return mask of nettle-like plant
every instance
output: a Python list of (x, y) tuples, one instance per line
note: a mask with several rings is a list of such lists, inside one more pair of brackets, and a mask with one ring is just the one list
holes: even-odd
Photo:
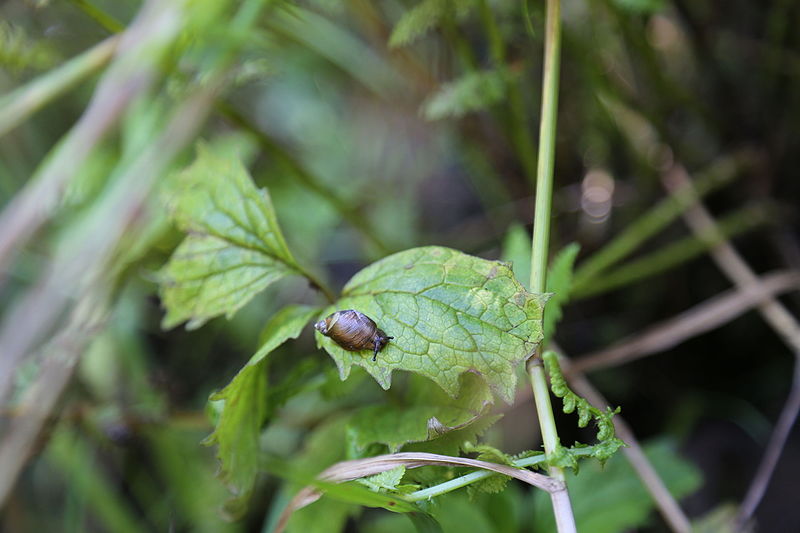
[[(759, 9), (711, 20), (708, 9), (654, 0), (616, 0), (573, 3), (565, 18), (568, 64), (559, 161), (559, 241), (586, 243), (579, 263), (577, 244), (552, 255), (549, 244), (561, 35), (559, 1), (415, 0), (382, 2), (178, 0), (63, 2), (13, 0), (0, 6), (0, 85), (0, 183), (0, 285), (4, 288), (0, 343), (0, 505), (2, 529), (110, 530), (176, 529), (238, 531), (263, 518), (263, 531), (342, 532), (352, 519), (362, 531), (575, 531), (611, 533), (644, 525), (654, 504), (673, 531), (718, 530), (724, 521), (744, 531), (764, 493), (797, 412), (799, 372), (739, 510), (720, 508), (692, 524), (674, 499), (698, 487), (700, 476), (663, 441), (643, 447), (584, 375), (656, 353), (722, 325), (756, 306), (794, 355), (800, 352), (800, 327), (776, 296), (798, 286), (794, 270), (756, 275), (727, 240), (781, 216), (747, 194), (727, 194), (745, 203), (716, 220), (702, 206), (702, 198), (748, 173), (759, 185), (795, 166), (787, 139), (793, 116), (780, 96), (792, 49), (789, 1), (764, 8), (766, 55), (728, 54), (731, 45), (753, 48), (748, 35), (761, 35)], [(726, 349), (708, 350), (703, 373), (669, 361), (657, 396), (658, 380), (611, 375), (602, 384), (625, 403), (652, 421), (660, 410), (671, 434), (689, 431), (689, 413), (716, 411), (705, 396), (686, 395), (670, 378), (708, 376), (724, 418), (733, 404), (718, 391), (719, 370), (751, 369), (752, 354), (771, 349), (755, 336), (736, 361)], [(662, 311), (663, 285), (637, 285), (707, 252), (736, 287), (645, 328)], [(559, 336), (568, 350), (604, 346), (597, 352), (570, 357), (553, 340), (562, 307), (621, 288), (624, 296), (573, 309), (597, 315)], [(774, 367), (759, 366), (763, 395), (774, 401)], [(541, 97), (539, 136), (531, 134), (532, 103)], [(535, 190), (532, 237), (520, 223), (532, 218), (524, 201)], [(681, 237), (672, 223), (683, 217), (692, 233)], [(640, 331), (607, 347), (623, 328)], [(218, 507), (239, 522), (219, 522)], [(557, 432), (554, 410), (568, 415)], [(39, 516), (41, 494), (52, 512)], [(538, 423), (540, 435), (517, 435)], [(718, 34), (727, 46), (707, 48)]]
[[(553, 494), (559, 527), (568, 532), (573, 526), (561, 468), (577, 468), (580, 457), (593, 457), (605, 462), (623, 443), (615, 437), (611, 410), (596, 410), (567, 387), (554, 352), (539, 353), (546, 329), (550, 334), (564, 297), (549, 299), (550, 293), (529, 292), (515, 276), (511, 264), (478, 258), (450, 248), (430, 246), (406, 250), (381, 259), (354, 275), (337, 298), (294, 257), (279, 227), (268, 190), (257, 188), (235, 154), (201, 143), (195, 162), (169, 180), (167, 207), (177, 226), (187, 234), (160, 274), (160, 294), (167, 312), (162, 323), (166, 329), (187, 321), (190, 330), (219, 315), (232, 316), (267, 286), (290, 276), (302, 276), (328, 300), (326, 306), (290, 305), (278, 310), (264, 327), (259, 348), (229, 384), (210, 398), (217, 426), (206, 442), (217, 445), (223, 478), (235, 494), (226, 508), (234, 516), (242, 510), (252, 492), (259, 472), (264, 469), (364, 505), (427, 516), (422, 502), (468, 484), (471, 491), (498, 492), (511, 475)], [(259, 449), (262, 432), (284, 402), (303, 388), (285, 384), (268, 385), (269, 354), (283, 343), (298, 336), (312, 323), (343, 309), (362, 312), (393, 338), (376, 354), (369, 343), (360, 351), (342, 348), (340, 340), (315, 332), (318, 345), (330, 354), (343, 381), (350, 377), (354, 367), (361, 367), (385, 389), (390, 390), (394, 370), (409, 371), (424, 380), (414, 382), (408, 393), (390, 403), (359, 405), (343, 420), (347, 459), (361, 460), (333, 466), (314, 479), (315, 472), (263, 456)], [(598, 424), (597, 444), (563, 447), (552, 432), (553, 446), (545, 452), (533, 451), (512, 457), (477, 440), (501, 416), (491, 411), (496, 398), (511, 405), (517, 391), (518, 367), (527, 359), (533, 376), (545, 365), (554, 394), (562, 399), (565, 413), (578, 412), (578, 425)], [(571, 247), (555, 261), (555, 294), (567, 294), (577, 247)], [(313, 500), (314, 492), (301, 491), (284, 516)], [(456, 477), (452, 467), (474, 466), (485, 470)], [(367, 486), (334, 486), (330, 482), (360, 479)], [(551, 469), (550, 477), (519, 469), (528, 466)], [(422, 466), (440, 466), (429, 473), (410, 469)], [(553, 319), (543, 329), (544, 309)], [(477, 460), (459, 457), (459, 452), (477, 455)], [(540, 416), (552, 416), (548, 402)]]
[[(169, 328), (187, 321), (191, 330), (220, 315), (232, 316), (267, 286), (291, 276), (302, 276), (326, 298), (326, 306), (290, 305), (277, 311), (265, 326), (256, 352), (228, 385), (210, 398), (217, 426), (205, 442), (216, 445), (224, 479), (234, 494), (226, 507), (233, 517), (243, 512), (261, 469), (309, 486), (297, 494), (284, 511), (276, 529), (283, 529), (292, 513), (325, 493), (334, 498), (408, 514), (418, 529), (440, 528), (427, 509), (435, 497), (469, 484), (470, 493), (501, 491), (512, 476), (550, 493), (558, 531), (576, 530), (563, 469), (577, 469), (579, 457), (593, 457), (605, 463), (623, 443), (615, 437), (611, 409), (598, 410), (568, 389), (554, 352), (541, 353), (542, 341), (551, 334), (570, 289), (572, 264), (578, 247), (570, 247), (555, 261), (554, 284), (546, 285), (547, 248), (552, 185), (560, 34), (558, 1), (548, 4), (546, 52), (536, 207), (528, 289), (515, 275), (511, 264), (478, 258), (447, 247), (431, 246), (410, 249), (382, 258), (351, 277), (338, 297), (296, 259), (281, 232), (268, 190), (255, 187), (242, 162), (231, 151), (200, 144), (196, 161), (169, 181), (167, 205), (175, 224), (187, 235), (160, 273), (161, 298), (166, 311), (162, 327)], [(312, 464), (328, 468), (321, 473), (309, 464), (293, 464), (261, 453), (261, 436), (282, 405), (308, 385), (301, 379), (268, 385), (269, 355), (280, 345), (299, 336), (310, 323), (328, 320), (315, 331), (317, 342), (334, 360), (341, 380), (352, 379), (353, 367), (361, 367), (389, 392), (395, 369), (412, 373), (405, 390), (383, 404), (359, 403), (339, 419), (332, 433), (316, 432), (320, 445), (336, 450), (344, 439), (344, 452), (331, 454), (332, 461), (349, 459), (331, 466), (315, 459)], [(502, 416), (492, 411), (496, 398), (511, 405), (517, 392), (518, 370), (525, 360), (537, 407), (545, 451), (530, 451), (514, 457), (478, 441), (481, 435)], [(599, 429), (595, 445), (562, 446), (555, 428), (545, 370), (555, 395), (562, 399), (565, 413), (577, 411), (580, 428), (594, 421)], [(485, 101), (492, 85), (502, 84), (506, 77), (489, 73), (466, 79), (426, 104), (429, 115), (457, 100), (469, 108), (470, 95)], [(446, 2), (427, 2), (408, 13), (396, 27), (391, 45), (408, 43), (422, 16), (436, 25), (453, 8)], [(458, 474), (453, 468), (478, 467), (474, 473)], [(531, 472), (524, 467), (546, 469), (549, 475)], [(336, 485), (356, 479), (363, 484)]]

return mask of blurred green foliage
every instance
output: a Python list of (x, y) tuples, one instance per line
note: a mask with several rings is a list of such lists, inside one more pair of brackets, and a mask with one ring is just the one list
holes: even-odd
[[(134, 23), (143, 1), (42, 2), (7, 0), (0, 8), (0, 200), (5, 208), (55, 160), (65, 170), (74, 158), (79, 166), (41, 205), (52, 205), (30, 239), (4, 254), (0, 293), (4, 326), (12, 325), (17, 305), (42, 287), (48, 273), (67, 263), (77, 275), (58, 282), (65, 302), (13, 375), (13, 395), (1, 406), (0, 451), (22, 408), (25, 394), (46, 375), (45, 343), (76, 331), (74, 317), (88, 305), (100, 315), (77, 350), (75, 374), (24, 455), (32, 455), (0, 513), (0, 529), (11, 531), (272, 531), (292, 494), (316, 474), (337, 461), (399, 450), (478, 454), (486, 444), (509, 454), (539, 446), (533, 405), (507, 368), (495, 372), (496, 384), (514, 408), (495, 407), (483, 380), (449, 360), (425, 361), (420, 375), (397, 372), (385, 391), (363, 369), (359, 358), (344, 382), (307, 327), (353, 275), (393, 252), (432, 245), (461, 250), (480, 266), (502, 256), (524, 288), (529, 280), (531, 203), (542, 50), (542, 3), (506, 0), (173, 2), (183, 10), (166, 42), (156, 41), (132, 62), (130, 83), (117, 92), (122, 108), (105, 116), (109, 130), (82, 154), (64, 141), (112, 70), (117, 56), (91, 48)], [(728, 286), (704, 256), (713, 243), (689, 234), (676, 220), (697, 196), (702, 196), (759, 272), (779, 267), (796, 255), (799, 139), (793, 133), (800, 115), (796, 2), (738, 3), (724, 9), (712, 2), (606, 0), (564, 3), (564, 34), (552, 243), (551, 298), (543, 333), (573, 355), (602, 347), (715, 295)], [(700, 526), (730, 519), (721, 502), (740, 498), (768, 432), (783, 397), (789, 362), (780, 343), (753, 318), (747, 318), (667, 354), (596, 375), (596, 382), (642, 437), (665, 437), (647, 451), (667, 486), (678, 498), (698, 491), (688, 505), (692, 518), (716, 509)], [(546, 496), (497, 476), (484, 481), (494, 494), (460, 490), (420, 503), (407, 515), (386, 512), (388, 492), (418, 490), (467, 473), (466, 469), (424, 467), (369, 478), (366, 487), (345, 485), (291, 517), (289, 531), (552, 531)], [(617, 455), (602, 468), (589, 461), (569, 480), (576, 516), (583, 531), (663, 531), (652, 502), (623, 458)], [(757, 516), (765, 531), (800, 523), (797, 509), (775, 493), (771, 509)], [(658, 183), (676, 161), (698, 176), (695, 191), (669, 197)], [(220, 286), (240, 289), (224, 301), (182, 293), (211, 268), (218, 268)], [(558, 419), (564, 444), (591, 439), (566, 416)], [(111, 233), (115, 221), (121, 229), (105, 254), (82, 254)], [(177, 112), (205, 92), (213, 95), (196, 114)], [(250, 279), (226, 271), (227, 265), (251, 261)], [(376, 306), (370, 313), (382, 327), (395, 315)], [(430, 380), (448, 373), (451, 397)], [(316, 339), (340, 358), (353, 356), (320, 337)], [(386, 373), (389, 345), (372, 371)], [(182, 126), (207, 113), (209, 119), (192, 131)], [(176, 147), (166, 144), (176, 130), (188, 137)], [(438, 314), (416, 328), (441, 328)], [(95, 285), (82, 277), (99, 268), (103, 275)], [(218, 449), (200, 446), (204, 438), (221, 443)], [(171, 328), (187, 320), (198, 329)], [(198, 267), (175, 269), (178, 259)], [(220, 221), (219, 209), (235, 211)]]

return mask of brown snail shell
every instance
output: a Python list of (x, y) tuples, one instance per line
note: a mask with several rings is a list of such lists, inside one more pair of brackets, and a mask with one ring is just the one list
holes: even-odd
[(393, 338), (380, 329), (374, 321), (362, 313), (354, 310), (340, 310), (333, 313), (324, 319), (316, 323), (314, 327), (322, 334), (330, 338), (347, 351), (361, 351), (369, 349), (374, 351), (373, 361), (376, 360), (378, 352)]

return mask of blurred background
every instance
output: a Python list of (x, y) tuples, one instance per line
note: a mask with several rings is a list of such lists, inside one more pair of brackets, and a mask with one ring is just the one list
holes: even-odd
[[(191, 161), (196, 138), (237, 147), (258, 186), (267, 187), (293, 254), (338, 290), (358, 269), (393, 252), (432, 243), (487, 258), (511, 260), (524, 271), (532, 221), (542, 68), (543, 4), (534, 0), (416, 1), (312, 0), (271, 3), (249, 34), (237, 34), (223, 26), (239, 3), (227, 2), (214, 13), (208, 1), (190, 7), (164, 55), (148, 67), (149, 87), (136, 94), (138, 66), (125, 86), (135, 92), (106, 136), (85, 148), (76, 177), (56, 188), (61, 194), (43, 221), (21, 224), (36, 232), (3, 253), (1, 347), (3, 379), (13, 385), (3, 404), (1, 451), (32, 390), (56, 391), (21, 455), (0, 515), (2, 531), (269, 531), (287, 496), (279, 480), (263, 476), (243, 520), (226, 523), (218, 511), (227, 496), (212, 450), (199, 444), (213, 429), (206, 405), (209, 393), (224, 387), (254, 352), (265, 320), (288, 303), (319, 303), (319, 296), (300, 279), (271, 286), (231, 319), (217, 318), (199, 330), (162, 330), (156, 275), (183, 236), (165, 219), (157, 184), (160, 176)], [(629, 424), (639, 440), (661, 450), (686, 514), (713, 530), (714, 517), (735, 514), (749, 490), (782, 413), (784, 430), (791, 428), (796, 397), (797, 324), (778, 331), (756, 311), (757, 297), (740, 298), (721, 243), (729, 242), (770, 290), (756, 288), (797, 315), (800, 139), (800, 4), (790, 1), (585, 0), (565, 2), (551, 251), (579, 243), (574, 286), (554, 340)], [(139, 1), (5, 0), (0, 5), (0, 99), (8, 111), (9, 95), (125, 29), (143, 6)], [(322, 461), (315, 440), (353, 405), (381, 400), (385, 393), (361, 372), (341, 384), (328, 356), (315, 348), (310, 330), (275, 352), (269, 381), (276, 386), (291, 377), (304, 384), (264, 432), (263, 448), (279, 456)], [(0, 233), (19, 235), (12, 204), (83, 115), (106, 70), (107, 56), (36, 112), (15, 123), (1, 114), (0, 198), (5, 207)], [(222, 42), (238, 47), (221, 89), (205, 107), (208, 119), (189, 133), (168, 161), (138, 174), (120, 205), (108, 201), (116, 175), (166, 124), (166, 116), (209, 86), (207, 60)], [(753, 517), (758, 531), (799, 531), (800, 431), (792, 429)], [(531, 495), (515, 486), (502, 498), (518, 521), (502, 525), (458, 494), (448, 504), (458, 531), (530, 531)], [(486, 437), (508, 453), (539, 447), (535, 410), (523, 380), (518, 400)], [(386, 512), (344, 510), (318, 531), (404, 531)], [(644, 495), (634, 524), (616, 530), (669, 531)], [(71, 279), (95, 267), (106, 273), (102, 296)], [(563, 443), (593, 438), (565, 416), (558, 418)], [(50, 382), (45, 361), (67, 348), (69, 369)], [(711, 231), (692, 200), (675, 200), (688, 190), (698, 192), (717, 229)], [(131, 217), (114, 234), (115, 209), (122, 204)], [(598, 499), (588, 514), (624, 504)], [(634, 477), (615, 470), (621, 495)], [(69, 325), (84, 320), (77, 342)], [(102, 307), (103, 318), (86, 318)]]

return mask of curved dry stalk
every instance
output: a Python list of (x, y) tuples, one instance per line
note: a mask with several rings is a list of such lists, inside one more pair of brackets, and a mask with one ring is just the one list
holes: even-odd
[(573, 359), (570, 372), (587, 372), (602, 368), (615, 366), (668, 349), (687, 340), (725, 324), (747, 311), (762, 304), (773, 296), (800, 287), (800, 273), (793, 271), (781, 271), (757, 278), (756, 282), (711, 298), (674, 317), (649, 328), (645, 332), (626, 339), (614, 346)]
[(76, 124), (27, 184), (9, 203), (0, 214), (0, 277), (1, 284), (15, 250), (21, 246), (50, 218), (60, 202), (64, 190), (94, 149), (101, 141), (136, 97), (147, 91), (158, 73), (159, 55), (154, 49), (154, 45), (163, 45), (169, 42), (180, 29), (180, 12), (172, 2), (151, 1), (146, 3), (132, 24), (119, 38), (114, 49), (115, 59), (99, 83), (88, 107)]
[[(795, 356), (795, 377), (789, 395), (771, 436), (765, 453), (742, 503), (736, 521), (739, 528), (749, 522), (765, 491), (789, 434), (789, 430), (800, 410), (800, 386), (798, 375), (800, 364), (800, 325), (791, 313), (780, 302), (773, 298), (767, 298), (758, 304), (758, 310), (764, 319), (782, 339)], [(727, 240), (718, 240), (718, 244), (711, 249), (711, 255), (720, 270), (742, 290), (761, 290), (757, 276), (732, 245)], [(683, 213), (684, 219), (693, 232), (700, 237), (718, 239), (720, 231), (713, 218), (700, 201)], [(661, 177), (665, 187), (671, 192), (683, 187), (692, 186), (690, 177), (684, 167), (676, 164)]]
[[(156, 181), (178, 152), (191, 140), (209, 112), (218, 86), (213, 83), (187, 99), (170, 120), (165, 131), (148, 146), (120, 178), (118, 193), (100, 207), (116, 214), (102, 219), (108, 221), (96, 234), (87, 236), (85, 247), (67, 257), (59, 257), (33, 292), (24, 296), (20, 305), (5, 320), (0, 330), (1, 368), (10, 368), (9, 375), (0, 377), (0, 399), (8, 392), (15, 365), (41, 337), (41, 333), (53, 326), (74, 297), (80, 296), (81, 281), (87, 281), (81, 274), (88, 276), (89, 294), (84, 296), (90, 309), (103, 307), (91, 300), (92, 292), (105, 287), (110, 281), (104, 273), (109, 266), (124, 232), (132, 230)], [(84, 347), (96, 330), (99, 320), (91, 315), (80, 303), (73, 306), (74, 323), (67, 324), (58, 337), (53, 351), (35, 384), (28, 392), (23, 406), (25, 414), (3, 431), (0, 443), (0, 507), (28, 458), (33, 445), (43, 426), (57, 406), (57, 401), (67, 384)], [(72, 282), (74, 292), (67, 292), (61, 288)], [(21, 341), (14, 336), (24, 331)]]
[(112, 58), (121, 36), (116, 35), (108, 38), (65, 63), (53, 71), (49, 72), (6, 95), (0, 98), (0, 137), (21, 124), (31, 115), (46, 105), (59, 95), (68, 90), (104, 65)]
[(36, 443), (46, 425), (54, 421), (53, 413), (58, 410), (58, 403), (71, 379), (78, 362), (87, 345), (107, 321), (108, 307), (105, 287), (92, 290), (77, 306), (69, 321), (44, 350), (44, 360), (38, 378), (25, 392), (18, 408), (19, 415), (10, 422), (0, 441), (0, 509), (2, 509), (28, 459), (36, 450)]
[(736, 527), (739, 531), (744, 530), (767, 489), (771, 477), (776, 467), (783, 449), (800, 411), (800, 362), (796, 361), (795, 366), (792, 387), (780, 414), (763, 456), (741, 505), (736, 520)]
[[(319, 474), (318, 479), (333, 482), (345, 482), (381, 473), (398, 467), (415, 468), (425, 466), (461, 466), (478, 468), (513, 477), (554, 495), (567, 492), (564, 483), (545, 475), (505, 465), (472, 459), (421, 452), (417, 453), (405, 452), (336, 463)], [(321, 497), (321, 492), (313, 486), (307, 486), (300, 490), (290, 502), (282, 513), (275, 530), (276, 533), (281, 533), (287, 525), (289, 519), (294, 512), (312, 503)]]
[[(722, 237), (716, 222), (699, 200), (690, 208), (684, 212), (683, 216), (688, 226), (698, 237), (713, 239), (717, 244), (711, 248), (710, 254), (717, 265), (730, 280), (741, 289), (760, 290), (758, 277), (730, 243)], [(779, 335), (796, 356), (800, 358), (800, 325), (790, 312), (779, 302), (773, 298), (768, 298), (759, 304), (758, 308), (764, 319)], [(674, 192), (677, 188), (691, 187), (691, 180), (686, 170), (677, 163), (661, 178), (669, 191)]]

